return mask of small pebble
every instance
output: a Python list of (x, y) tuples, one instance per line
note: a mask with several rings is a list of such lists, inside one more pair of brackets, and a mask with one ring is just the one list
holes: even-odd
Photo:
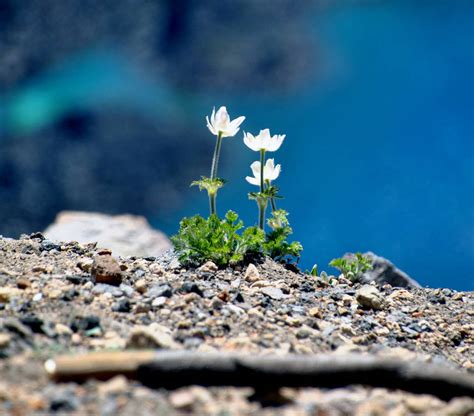
[(252, 283), (256, 282), (256, 281), (260, 280), (260, 274), (258, 270), (254, 264), (250, 263), (247, 267), (246, 272), (245, 270), (244, 278), (247, 282)]

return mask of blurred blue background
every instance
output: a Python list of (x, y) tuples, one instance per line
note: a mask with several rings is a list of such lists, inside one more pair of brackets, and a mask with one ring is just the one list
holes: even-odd
[[(318, 262), (321, 270), (333, 258), (350, 251), (373, 251), (387, 258), (424, 285), (473, 290), (474, 236), (474, 2), (468, 0), (396, 1), (184, 1), (26, 1), (0, 0), (0, 234), (12, 236), (45, 228), (62, 209), (142, 214), (168, 234), (174, 233), (182, 215), (207, 214), (207, 197), (188, 185), (191, 180), (208, 173), (214, 140), (205, 127), (204, 118), (214, 106), (226, 105), (232, 118), (245, 114), (244, 130), (256, 133), (263, 128), (288, 136), (280, 150), (270, 156), (283, 165), (278, 184), (285, 198), (279, 205), (289, 211), (295, 238), (305, 245), (300, 264), (303, 270)], [(244, 146), (241, 134), (224, 142), (219, 174), (230, 181), (219, 195), (218, 210), (235, 209), (248, 225), (256, 223), (256, 208), (246, 195), (253, 188), (244, 180), (256, 155)]]

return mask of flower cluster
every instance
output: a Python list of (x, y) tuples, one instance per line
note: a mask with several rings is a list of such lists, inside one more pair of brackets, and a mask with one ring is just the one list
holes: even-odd
[[(278, 194), (278, 188), (271, 183), (280, 176), (281, 166), (272, 158), (266, 160), (266, 153), (278, 151), (285, 139), (285, 135), (271, 135), (269, 129), (262, 129), (257, 136), (244, 131), (243, 142), (252, 150), (259, 153), (259, 159), (250, 165), (253, 176), (247, 176), (246, 180), (252, 185), (260, 187), (258, 191), (249, 193), (249, 197), (258, 203), (258, 227), (248, 227), (239, 235), (236, 231), (244, 227), (236, 213), (229, 211), (221, 221), (217, 215), (216, 202), (218, 191), (226, 182), (217, 176), (219, 160), (224, 137), (233, 137), (238, 133), (245, 117), (241, 116), (231, 120), (226, 108), (222, 106), (217, 111), (213, 110), (211, 116), (206, 118), (207, 126), (211, 133), (216, 136), (216, 140), (209, 177), (202, 176), (200, 180), (191, 183), (201, 190), (206, 189), (209, 199), (210, 215), (207, 220), (199, 216), (182, 219), (179, 234), (173, 237), (173, 241), (182, 261), (195, 264), (210, 259), (215, 260), (220, 266), (241, 261), (248, 255), (267, 255), (284, 262), (289, 258), (298, 257), (302, 247), (298, 242), (287, 243), (286, 239), (292, 232), (287, 219), (287, 212), (276, 208), (276, 199), (281, 198)], [(272, 217), (266, 222), (272, 230), (265, 235), (265, 215), (269, 201), (271, 205)]]
[[(278, 150), (282, 144), (286, 136), (284, 135), (271, 135), (269, 128), (261, 130), (257, 136), (245, 131), (243, 141), (253, 151), (259, 152), (261, 160), (253, 162), (250, 166), (254, 177), (248, 176), (245, 179), (252, 185), (259, 186), (259, 192), (253, 192), (249, 194), (250, 198), (256, 200), (259, 208), (259, 228), (264, 230), (265, 214), (269, 199), (271, 201), (272, 211), (276, 210), (275, 198), (277, 198), (277, 188), (271, 185), (272, 181), (277, 179), (281, 170), (281, 165), (275, 165), (274, 159), (268, 159), (265, 163), (265, 156), (267, 152), (274, 152)], [(211, 116), (206, 118), (207, 126), (211, 133), (217, 137), (211, 169), (211, 174), (209, 178), (203, 177), (198, 181), (193, 182), (192, 185), (196, 185), (208, 191), (210, 206), (210, 215), (216, 214), (216, 203), (217, 191), (224, 185), (224, 181), (217, 177), (217, 171), (223, 137), (233, 137), (239, 132), (240, 126), (246, 117), (241, 116), (231, 120), (229, 115), (225, 106), (221, 106), (217, 112), (213, 109)]]
[(269, 200), (271, 201), (272, 211), (276, 210), (275, 198), (279, 190), (271, 185), (271, 181), (277, 179), (281, 170), (281, 165), (274, 165), (274, 159), (268, 159), (265, 163), (265, 158), (266, 152), (273, 152), (278, 150), (282, 144), (286, 136), (284, 135), (277, 135), (271, 136), (269, 129), (264, 129), (256, 136), (244, 132), (244, 143), (252, 150), (260, 153), (260, 161), (256, 161), (252, 163), (251, 168), (254, 177), (245, 177), (249, 183), (260, 187), (259, 192), (253, 192), (249, 194), (250, 198), (256, 200), (259, 208), (259, 228), (264, 229), (265, 213)]

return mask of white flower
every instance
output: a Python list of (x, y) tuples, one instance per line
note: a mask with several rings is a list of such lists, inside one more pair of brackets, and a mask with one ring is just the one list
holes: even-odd
[(263, 129), (256, 137), (250, 133), (244, 133), (244, 143), (251, 149), (255, 151), (266, 150), (264, 151), (272, 152), (278, 150), (286, 136), (284, 135), (277, 135), (271, 136), (269, 129)]
[[(281, 170), (281, 165), (279, 164), (275, 166), (274, 163), (274, 159), (268, 159), (264, 167), (263, 171), (264, 181), (272, 181), (278, 178)], [(260, 185), (261, 165), (259, 161), (256, 161), (251, 164), (251, 167), (254, 177), (247, 176), (246, 179), (249, 183), (258, 186)]]
[(239, 117), (231, 121), (228, 113), (225, 106), (221, 106), (216, 113), (214, 108), (210, 118), (206, 116), (207, 126), (213, 135), (217, 135), (221, 134), (223, 138), (224, 137), (230, 137), (235, 136), (240, 129), (239, 127), (241, 123), (245, 120), (244, 116)]

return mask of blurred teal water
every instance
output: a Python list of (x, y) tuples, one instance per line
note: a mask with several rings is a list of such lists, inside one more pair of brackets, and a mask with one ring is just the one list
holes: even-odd
[(168, 104), (176, 98), (164, 86), (148, 81), (146, 75), (141, 73), (135, 68), (117, 51), (102, 47), (83, 51), (74, 55), (66, 61), (54, 65), (46, 71), (34, 77), (13, 92), (1, 98), (0, 117), (8, 133), (15, 135), (33, 132), (57, 121), (69, 113), (81, 109), (95, 109), (108, 106), (115, 107), (120, 103), (122, 107), (147, 114), (151, 117), (165, 113), (171, 113), (174, 108)]
[[(284, 167), (278, 183), (286, 199), (279, 204), (289, 211), (295, 239), (301, 240), (305, 248), (300, 264), (304, 270), (318, 262), (321, 271), (331, 259), (350, 251), (373, 251), (388, 258), (424, 285), (474, 290), (474, 237), (474, 42), (474, 3), (466, 1), (453, 2), (436, 1), (432, 2), (384, 2), (342, 7), (319, 16), (311, 22), (318, 40), (327, 45), (326, 61), (321, 80), (300, 93), (290, 96), (257, 97), (250, 94), (241, 97), (216, 95), (195, 109), (205, 115), (213, 105), (228, 104), (232, 116), (247, 115), (244, 129), (254, 132), (269, 126), (274, 133), (287, 133), (287, 139), (279, 152), (272, 155)], [(244, 147), (240, 136), (223, 143), (228, 157), (226, 165), (221, 165), (221, 175), (231, 181), (218, 198), (221, 213), (230, 208), (237, 210), (248, 224), (256, 223), (256, 207), (245, 196), (252, 188), (244, 180), (256, 155)], [(195, 194), (191, 204), (170, 221), (157, 223), (170, 232), (176, 230), (176, 222), (181, 215), (193, 215), (196, 210), (205, 214), (208, 208), (205, 196)]]

